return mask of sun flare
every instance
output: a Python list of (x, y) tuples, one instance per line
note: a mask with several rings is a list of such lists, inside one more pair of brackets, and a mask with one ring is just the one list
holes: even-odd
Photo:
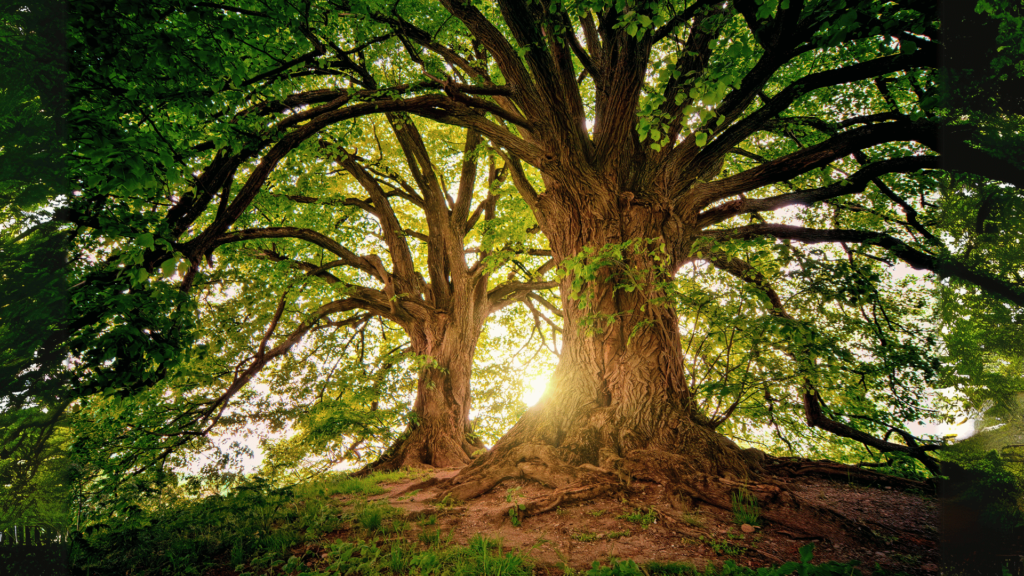
[(527, 405), (531, 407), (537, 403), (543, 395), (551, 378), (551, 374), (529, 375), (524, 383), (523, 400)]

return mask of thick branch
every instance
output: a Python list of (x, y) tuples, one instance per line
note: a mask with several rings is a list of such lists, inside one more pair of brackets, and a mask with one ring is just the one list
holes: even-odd
[(873, 162), (868, 164), (845, 180), (822, 188), (801, 190), (764, 199), (742, 199), (730, 201), (707, 210), (698, 216), (697, 226), (702, 229), (739, 215), (765, 211), (774, 211), (792, 205), (810, 206), (818, 202), (845, 195), (858, 194), (883, 174), (912, 172), (927, 168), (939, 168), (941, 159), (937, 156), (912, 156)]
[(307, 229), (292, 227), (274, 227), (272, 228), (239, 230), (220, 236), (213, 241), (214, 247), (236, 242), (251, 240), (277, 238), (292, 238), (304, 240), (325, 249), (338, 256), (347, 265), (365, 272), (369, 274), (378, 280), (385, 282), (387, 272), (375, 265), (372, 260), (357, 255), (335, 241), (318, 232)]
[(702, 236), (720, 241), (766, 236), (782, 239), (788, 239), (810, 244), (827, 242), (834, 243), (843, 242), (877, 246), (885, 249), (914, 268), (932, 271), (941, 277), (954, 277), (971, 283), (993, 294), (1006, 299), (1020, 306), (1024, 306), (1024, 287), (992, 276), (987, 273), (973, 269), (948, 257), (941, 257), (925, 253), (911, 247), (898, 239), (883, 233), (847, 229), (821, 230), (781, 224), (755, 224), (732, 229), (705, 231)]
[(837, 159), (878, 144), (888, 142), (914, 140), (918, 133), (914, 125), (898, 122), (894, 122), (859, 127), (835, 136), (825, 141), (744, 171), (736, 175), (706, 184), (698, 184), (692, 188), (692, 197), (688, 199), (695, 206), (701, 208), (719, 200), (733, 196), (770, 184), (786, 180), (826, 165)]

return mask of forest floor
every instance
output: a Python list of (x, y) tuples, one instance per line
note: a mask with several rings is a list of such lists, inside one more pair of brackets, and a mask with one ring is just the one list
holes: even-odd
[[(445, 480), (457, 475), (456, 468), (379, 484), (380, 494), (331, 494), (339, 510), (349, 510), (349, 521), (318, 539), (290, 550), (303, 563), (302, 571), (345, 574), (337, 560), (339, 554), (348, 558), (370, 555), (367, 548), (341, 548), (338, 543), (397, 540), (413, 552), (433, 546), (472, 547), (486, 541), (503, 553), (512, 552), (525, 561), (529, 573), (540, 575), (633, 573), (595, 570), (595, 561), (606, 567), (628, 559), (636, 563), (645, 575), (653, 572), (641, 568), (660, 565), (688, 566), (703, 573), (709, 565), (721, 566), (727, 560), (755, 569), (800, 560), (800, 548), (813, 543), (813, 564), (855, 562), (864, 573), (927, 575), (939, 573), (939, 507), (936, 497), (882, 483), (871, 487), (815, 477), (773, 478), (774, 482), (803, 502), (821, 502), (809, 525), (805, 511), (801, 513), (802, 531), (777, 523), (739, 524), (731, 511), (703, 505), (683, 505), (660, 485), (636, 481), (605, 496), (522, 519), (510, 517), (510, 509), (544, 494), (547, 489), (533, 482), (510, 480), (471, 502), (438, 501)], [(240, 574), (225, 567), (206, 574)], [(385, 511), (376, 517), (365, 510)], [(687, 574), (677, 569), (662, 573)], [(390, 530), (382, 525), (393, 521)]]

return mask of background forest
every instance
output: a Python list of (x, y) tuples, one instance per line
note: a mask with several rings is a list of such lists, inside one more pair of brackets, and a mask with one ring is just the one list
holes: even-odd
[[(696, 476), (746, 480), (772, 463), (823, 460), (913, 481), (944, 482), (947, 500), (977, 510), (995, 549), (1018, 546), (1024, 533), (1024, 135), (1024, 10), (1013, 0), (473, 1), (242, 0), (230, 2), (4, 1), (0, 17), (0, 478), (0, 545), (28, 527), (60, 546), (55, 559), (81, 573), (202, 574), (216, 566), (248, 566), (253, 573), (309, 572), (288, 550), (338, 529), (342, 522), (317, 500), (337, 494), (373, 494), (379, 484), (457, 468), (440, 501), (471, 501), (514, 477), (550, 488), (551, 496), (513, 504), (526, 518), (642, 480), (692, 492)], [(467, 546), (459, 573), (498, 573), (471, 559), (492, 549), (481, 539)], [(346, 519), (377, 535), (388, 513), (370, 508)], [(964, 549), (944, 573), (981, 566), (977, 551)], [(511, 574), (522, 558), (500, 555)], [(968, 422), (974, 435), (955, 439)]]

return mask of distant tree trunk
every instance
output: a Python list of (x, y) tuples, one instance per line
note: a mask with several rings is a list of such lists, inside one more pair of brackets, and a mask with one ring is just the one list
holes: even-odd
[(622, 258), (584, 276), (582, 286), (573, 297), (578, 274), (567, 274), (561, 285), (565, 324), (563, 350), (548, 393), (497, 443), (490, 453), (456, 479), (453, 493), (465, 499), (484, 492), (506, 477), (528, 476), (548, 485), (562, 487), (577, 481), (582, 472), (613, 473), (626, 482), (636, 475), (666, 480), (693, 473), (743, 477), (748, 469), (739, 451), (714, 432), (695, 408), (685, 378), (677, 315), (671, 302), (665, 301), (664, 283), (670, 281), (674, 271), (663, 246), (679, 241), (682, 224), (663, 208), (631, 202), (633, 196), (604, 193), (603, 198), (619, 198), (602, 206), (598, 192), (554, 195), (550, 191), (543, 198), (548, 216), (543, 226), (557, 263), (582, 254), (586, 246), (597, 252), (605, 245), (631, 244), (622, 250)]
[(481, 441), (470, 438), (472, 431), (469, 416), (471, 405), (471, 379), (476, 346), (490, 312), (486, 278), (482, 277), (473, 282), (457, 282), (445, 312), (435, 311), (426, 316), (426, 320), (409, 322), (404, 326), (411, 339), (411, 349), (425, 364), (419, 371), (413, 419), (402, 436), (379, 461), (367, 467), (376, 470), (409, 467), (462, 467), (469, 463), (474, 452), (484, 447)]
[(471, 431), (469, 416), (471, 404), (471, 390), (470, 385), (473, 357), (481, 329), (473, 326), (455, 326), (455, 322), (442, 320), (424, 332), (425, 338), (421, 336), (414, 337), (413, 350), (418, 355), (432, 358), (430, 365), (420, 370), (414, 407), (415, 418), (403, 436), (375, 468), (397, 469), (403, 467), (460, 467), (469, 463), (473, 453), (483, 446), (477, 441), (471, 441), (468, 435)]

